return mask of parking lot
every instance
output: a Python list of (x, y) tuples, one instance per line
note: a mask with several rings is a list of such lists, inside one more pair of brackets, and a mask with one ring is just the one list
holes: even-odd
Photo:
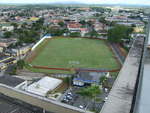
[(77, 107), (83, 109), (87, 110), (92, 111), (94, 106), (95, 106), (95, 107), (98, 113), (100, 111), (105, 101), (107, 101), (107, 98), (109, 91), (105, 92), (107, 91), (103, 88), (102, 90), (102, 94), (97, 96), (98, 99), (99, 97), (100, 101), (95, 102), (91, 100), (93, 99), (87, 97), (83, 97), (79, 94), (77, 93), (83, 88), (85, 87), (81, 87), (73, 86), (73, 87), (67, 90), (60, 99), (61, 102)]

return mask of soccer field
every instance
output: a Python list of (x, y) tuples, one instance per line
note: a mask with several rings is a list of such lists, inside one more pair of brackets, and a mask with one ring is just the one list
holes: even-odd
[[(101, 69), (99, 68), (106, 69), (115, 69), (119, 68), (119, 65), (114, 57), (114, 55), (107, 45), (105, 41), (101, 40), (92, 39), (80, 38), (55, 38), (51, 39), (47, 39), (40, 45), (36, 48), (35, 52), (38, 51), (38, 52), (35, 58), (34, 57), (30, 63), (31, 64), (35, 66), (44, 66), (60, 68), (92, 68)], [(34, 69), (34, 71), (36, 71), (52, 73), (58, 72), (59, 73), (57, 70), (50, 70)]]

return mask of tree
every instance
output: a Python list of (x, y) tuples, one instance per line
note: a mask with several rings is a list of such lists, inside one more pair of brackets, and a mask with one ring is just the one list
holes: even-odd
[(62, 27), (66, 26), (65, 25), (65, 23), (61, 21), (61, 22), (58, 23), (58, 25), (60, 25)]
[(93, 105), (94, 105), (93, 107), (95, 111), (95, 104), (95, 103), (97, 99), (95, 98), (102, 93), (102, 92), (99, 87), (98, 85), (93, 85), (91, 86), (90, 86), (86, 88), (81, 89), (78, 93), (79, 94), (84, 97), (91, 98), (94, 103)]
[(21, 25), (22, 29), (25, 29), (28, 24), (25, 22)]
[(72, 32), (71, 34), (70, 32), (70, 37), (80, 37), (82, 35), (78, 32)]
[(12, 36), (12, 32), (8, 31), (3, 34), (4, 36), (4, 38), (10, 38)]
[(128, 36), (132, 33), (133, 29), (130, 27), (125, 26), (121, 25), (117, 25), (113, 28), (108, 30), (108, 41), (112, 42), (121, 43), (122, 41), (122, 39), (129, 39), (130, 37)]
[(99, 17), (102, 16), (102, 13), (98, 13), (94, 14), (95, 17)]
[(32, 43), (37, 42), (35, 41), (39, 39), (39, 33), (34, 30), (30, 29), (32, 30), (24, 30), (19, 33), (16, 34), (18, 34), (18, 38), (20, 43)]
[(96, 38), (100, 35), (94, 30), (92, 30), (92, 31), (86, 34), (87, 35), (91, 37), (92, 38)]
[(106, 76), (102, 76), (101, 78), (100, 76), (100, 83), (103, 84), (107, 79), (107, 77)]
[(68, 31), (66, 30), (68, 29), (63, 29), (52, 27), (48, 29), (47, 28), (47, 33), (49, 33), (53, 36), (61, 36)]
[(111, 26), (115, 26), (116, 24), (116, 22), (114, 21), (111, 22), (107, 21), (107, 25)]
[(86, 21), (85, 20), (81, 20), (79, 23), (83, 25), (86, 25)]
[(19, 60), (17, 63), (17, 68), (20, 69), (24, 69), (22, 68), (26, 65), (25, 64), (24, 60)]
[(12, 27), (13, 25), (15, 30), (16, 30), (18, 26), (18, 24), (16, 23), (11, 23)]
[(70, 79), (72, 78), (68, 77), (65, 77), (64, 80), (64, 82), (68, 84), (69, 85), (71, 80)]
[(16, 75), (17, 70), (16, 65), (12, 67), (11, 72), (8, 73), (11, 75)]
[(134, 24), (132, 24), (131, 27), (136, 27), (136, 25)]
[(87, 21), (87, 25), (90, 27), (94, 26), (93, 25), (93, 22), (91, 21)]
[(72, 82), (73, 77), (66, 77), (63, 79), (64, 83), (65, 83), (70, 87), (72, 83), (71, 80)]
[(38, 24), (43, 25), (44, 21), (44, 18), (41, 18), (37, 21), (35, 22)]
[(100, 22), (104, 24), (106, 24), (107, 23), (105, 19), (105, 17), (101, 17), (99, 20), (99, 22)]

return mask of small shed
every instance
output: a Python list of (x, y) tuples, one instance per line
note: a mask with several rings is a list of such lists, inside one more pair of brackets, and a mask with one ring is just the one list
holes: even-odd
[(74, 77), (73, 81), (73, 85), (79, 86), (83, 86), (87, 84), (88, 85), (95, 84), (99, 84), (100, 83), (100, 79), (103, 75), (104, 76), (108, 77), (108, 73), (104, 72), (80, 72)]

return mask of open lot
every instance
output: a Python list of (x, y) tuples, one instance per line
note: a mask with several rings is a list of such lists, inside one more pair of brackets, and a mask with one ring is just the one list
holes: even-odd
[[(114, 55), (107, 45), (107, 42), (106, 42), (102, 40), (91, 39), (81, 38), (66, 38), (56, 37), (58, 38), (48, 39), (47, 39), (35, 49), (33, 56), (28, 60), (28, 63), (32, 64), (34, 66), (44, 66), (58, 68), (82, 68), (107, 69), (117, 69), (119, 66), (115, 58), (114, 59)], [(64, 71), (54, 70), (50, 70), (34, 69), (30, 67), (31, 68), (28, 67), (30, 70), (38, 72), (55, 73), (64, 73)]]

